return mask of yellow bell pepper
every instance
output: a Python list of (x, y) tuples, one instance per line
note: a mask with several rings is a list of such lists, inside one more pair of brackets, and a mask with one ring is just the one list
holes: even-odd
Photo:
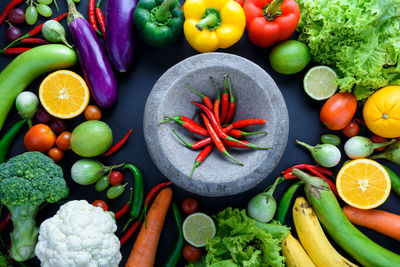
[(185, 2), (184, 13), (185, 17), (184, 30), (185, 37), (191, 46), (199, 52), (211, 52), (216, 50), (219, 48), (227, 48), (239, 41), (243, 34), (246, 22), (244, 10), (238, 3), (233, 0), (188, 0)]

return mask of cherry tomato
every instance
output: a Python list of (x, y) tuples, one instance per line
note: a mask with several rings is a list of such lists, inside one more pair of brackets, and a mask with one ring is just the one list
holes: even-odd
[(29, 129), (24, 138), (24, 144), (25, 148), (29, 151), (38, 151), (43, 153), (48, 151), (48, 150), (54, 146), (56, 139), (56, 137), (54, 133), (50, 128), (50, 127), (44, 124), (38, 124)]
[(342, 129), (343, 136), (344, 135), (349, 138), (355, 136), (359, 133), (359, 127), (357, 123), (353, 121), (352, 121)]
[(344, 128), (353, 118), (357, 108), (357, 101), (354, 95), (350, 93), (337, 93), (327, 100), (323, 106), (320, 113), (320, 118), (322, 122), (328, 129), (335, 130), (340, 130)]
[(102, 208), (105, 212), (106, 211), (108, 210), (108, 206), (106, 202), (102, 200), (96, 200), (91, 204), (94, 206)]
[(97, 106), (93, 105), (88, 105), (85, 110), (84, 112), (84, 116), (86, 120), (100, 120), (102, 116), (102, 112), (101, 111)]
[(191, 214), (197, 211), (199, 207), (198, 201), (193, 198), (186, 198), (182, 203), (182, 209), (185, 213), (190, 214)]
[(114, 185), (118, 185), (122, 183), (123, 179), (123, 174), (121, 172), (117, 171), (113, 171), (113, 173), (112, 171), (109, 177), (110, 184), (116, 186)]
[(57, 137), (56, 142), (56, 146), (62, 150), (66, 151), (69, 150), (70, 150), (70, 143), (71, 133), (66, 131), (64, 131)]
[(57, 162), (63, 159), (64, 155), (64, 154), (63, 150), (62, 150), (57, 147), (54, 147), (50, 149), (48, 153), (49, 157), (53, 159), (56, 163)]
[(184, 258), (188, 261), (192, 262), (197, 261), (201, 258), (201, 249), (199, 248), (197, 248), (189, 244), (186, 244), (183, 249), (182, 253)]
[[(370, 140), (374, 143), (382, 143), (387, 142), (387, 138), (382, 137), (377, 135), (372, 135), (370, 138)], [(380, 151), (385, 150), (387, 146), (383, 146), (385, 147), (381, 147), (374, 150), (376, 151)]]

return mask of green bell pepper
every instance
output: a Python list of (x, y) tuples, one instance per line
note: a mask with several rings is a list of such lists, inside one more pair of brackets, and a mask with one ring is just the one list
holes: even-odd
[(135, 24), (141, 33), (146, 43), (152, 46), (160, 48), (169, 46), (171, 44), (179, 40), (183, 35), (183, 31), (184, 15), (178, 0), (140, 0), (135, 10), (134, 15)]

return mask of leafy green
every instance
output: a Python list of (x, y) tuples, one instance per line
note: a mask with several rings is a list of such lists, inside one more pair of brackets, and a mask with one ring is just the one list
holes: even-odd
[(287, 227), (275, 222), (267, 224), (256, 221), (247, 216), (245, 210), (227, 208), (214, 216), (217, 232), (214, 238), (207, 241), (206, 250), (207, 248), (206, 265), (212, 267), (233, 267), (284, 266), (285, 258), (280, 255), (282, 241), (287, 235), (289, 231)]
[(365, 99), (377, 89), (392, 84), (400, 84), (400, 0), (297, 0), (301, 10), (301, 17), (298, 27), (300, 32), (299, 40), (307, 44), (310, 49), (313, 60), (318, 63), (328, 65), (335, 69), (338, 75), (336, 82), (341, 91), (352, 91), (358, 99)]

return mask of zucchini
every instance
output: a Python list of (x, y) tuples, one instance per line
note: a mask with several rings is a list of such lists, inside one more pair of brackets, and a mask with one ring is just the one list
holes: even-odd
[(345, 216), (334, 194), (327, 183), (323, 180), (319, 178), (311, 176), (297, 169), (293, 169), (292, 172), (305, 182), (305, 191), (307, 199), (312, 206), (319, 220), (326, 231), (337, 244), (362, 265), (368, 267), (400, 267), (400, 255), (392, 252), (382, 247), (374, 242), (358, 230)]
[(50, 44), (36, 47), (29, 50), (16, 57), (0, 74), (0, 132), (9, 112), (12, 107), (17, 96), (31, 83), (37, 78), (45, 73), (74, 66), (77, 62), (77, 57), (74, 50), (60, 44)]

